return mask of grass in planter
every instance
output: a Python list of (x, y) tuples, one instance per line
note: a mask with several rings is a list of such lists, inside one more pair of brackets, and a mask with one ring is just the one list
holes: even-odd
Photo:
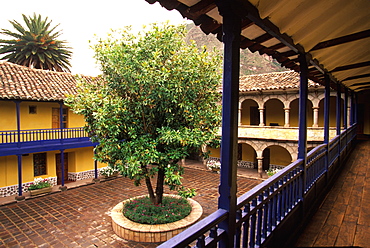
[(125, 217), (135, 222), (143, 224), (162, 224), (174, 222), (182, 219), (189, 215), (192, 209), (191, 206), (187, 200), (183, 198), (173, 198), (165, 196), (163, 198), (162, 204), (155, 205), (150, 201), (149, 197), (138, 198), (126, 203), (123, 208), (123, 213)]

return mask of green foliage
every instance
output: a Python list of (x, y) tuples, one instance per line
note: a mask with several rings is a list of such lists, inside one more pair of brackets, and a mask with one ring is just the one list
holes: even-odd
[(41, 188), (51, 187), (51, 184), (48, 179), (44, 179), (40, 177), (39, 178), (35, 178), (33, 182), (32, 182), (28, 188), (28, 190), (43, 189)]
[(160, 224), (171, 223), (182, 219), (189, 215), (192, 209), (191, 205), (189, 203), (186, 199), (182, 198), (173, 198), (164, 196), (162, 204), (154, 205), (148, 197), (138, 198), (129, 202), (124, 205), (123, 212), (124, 216), (129, 219), (135, 222), (143, 224)]
[[(98, 143), (96, 156), (99, 161), (113, 165), (121, 169), (121, 174), (132, 179), (139, 186), (144, 178), (152, 200), (156, 196), (159, 204), (163, 194), (163, 184), (168, 185), (170, 189), (180, 191), (182, 195), (193, 195), (194, 191), (188, 190), (181, 186), (181, 181), (183, 169), (177, 162), (187, 156), (191, 150), (195, 148), (199, 149), (202, 145), (214, 139), (220, 124), (220, 96), (217, 91), (220, 81), (221, 70), (220, 66), (221, 58), (212, 52), (208, 52), (206, 48), (198, 50), (195, 44), (186, 44), (184, 40), (185, 32), (185, 26), (159, 25), (153, 24), (149, 29), (134, 35), (129, 28), (110, 34), (106, 40), (100, 39), (94, 47), (97, 60), (101, 63), (101, 68), (104, 73), (104, 80), (96, 80), (107, 82), (93, 84), (81, 83), (78, 95), (70, 97), (67, 102), (74, 110), (78, 114), (84, 115), (87, 123), (86, 129), (93, 141)], [(158, 179), (155, 195), (149, 179), (156, 175)]]
[(65, 71), (69, 72), (70, 65), (69, 61), (72, 55), (71, 48), (64, 45), (67, 42), (56, 39), (62, 34), (59, 32), (53, 32), (59, 25), (52, 28), (50, 26), (52, 21), (48, 22), (48, 18), (42, 19), (41, 15), (34, 14), (33, 17), (22, 15), (27, 28), (23, 27), (20, 23), (14, 20), (10, 21), (16, 32), (4, 29), (0, 33), (9, 36), (14, 38), (9, 40), (0, 39), (0, 54), (6, 54), (1, 59), (17, 64), (38, 69), (61, 71)]

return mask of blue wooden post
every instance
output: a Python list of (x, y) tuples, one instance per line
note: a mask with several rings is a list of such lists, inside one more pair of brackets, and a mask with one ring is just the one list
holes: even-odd
[[(325, 75), (325, 89), (324, 108), (324, 144), (326, 144), (326, 153), (325, 166), (325, 170), (327, 173), (329, 166), (329, 138), (329, 127), (330, 113), (330, 79), (328, 75)], [(326, 178), (328, 182), (328, 177), (326, 177)]]
[(24, 200), (26, 198), (21, 194), (23, 193), (22, 178), (22, 154), (17, 154), (18, 166), (18, 196), (17, 196), (14, 198), (18, 201)]
[(306, 168), (307, 146), (307, 113), (308, 87), (308, 69), (307, 60), (305, 54), (299, 54), (300, 72), (300, 77), (299, 100), (299, 121), (298, 144), (298, 159), (303, 159), (303, 182), (302, 193), (301, 197), (303, 198), (306, 187)]
[(63, 102), (59, 102), (60, 107), (59, 110), (59, 117), (60, 133), (60, 138), (62, 143), (63, 141)]
[(341, 86), (338, 82), (337, 87), (337, 91), (336, 108), (336, 135), (340, 135), (341, 131)]
[(61, 183), (60, 190), (63, 191), (67, 190), (67, 187), (65, 185), (65, 179), (64, 181), (65, 175), (65, 166), (64, 161), (65, 163), (64, 154), (64, 149), (61, 149), (60, 151), (60, 155), (61, 171)]
[[(98, 172), (97, 161), (94, 157), (94, 177), (96, 179), (98, 179)], [(95, 157), (96, 151), (96, 145), (94, 148), (94, 155)]]
[(20, 147), (21, 138), (20, 135), (21, 135), (20, 130), (20, 105), (21, 101), (17, 100), (14, 101), (16, 105), (16, 116), (17, 132), (17, 147)]
[(350, 98), (351, 98), (350, 109), (350, 126), (351, 126), (355, 123), (354, 119), (355, 121), (354, 115), (355, 117), (354, 112), (355, 106), (354, 93), (355, 92), (351, 91)]
[(216, 1), (220, 12), (223, 17), (223, 33), (224, 53), (223, 76), (222, 116), (222, 130), (221, 153), (221, 166), (218, 207), (226, 210), (230, 213), (228, 219), (221, 223), (219, 227), (227, 231), (227, 240), (222, 240), (219, 247), (234, 247), (234, 241), (236, 214), (236, 188), (237, 152), (238, 110), (239, 88), (240, 43), (241, 23), (241, 19), (232, 9), (232, 5), (236, 1)]
[(348, 118), (348, 89), (349, 88), (345, 87), (345, 93), (344, 102), (343, 119), (343, 125), (344, 129), (347, 129), (348, 125), (348, 120), (347, 122)]
[(62, 150), (64, 149), (60, 150), (60, 155), (61, 171), (61, 185), (64, 186), (65, 182), (64, 177), (65, 179), (65, 173), (64, 169), (65, 171), (64, 156), (64, 150)]
[(329, 132), (330, 108), (330, 79), (328, 75), (325, 75), (325, 89), (324, 108), (324, 144), (328, 144), (329, 142)]

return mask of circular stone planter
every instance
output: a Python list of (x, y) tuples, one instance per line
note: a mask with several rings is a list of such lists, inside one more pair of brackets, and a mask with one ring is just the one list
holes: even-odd
[[(140, 224), (132, 221), (128, 219), (123, 215), (122, 210), (125, 203), (134, 199), (139, 198), (144, 196), (140, 196), (138, 197), (130, 198), (118, 204), (113, 208), (111, 212), (112, 222), (112, 226), (115, 233), (120, 237), (124, 239), (139, 242), (150, 242), (154, 243), (159, 242), (163, 242), (171, 238), (184, 230), (188, 227), (193, 224), (199, 220), (202, 214), (203, 210), (199, 203), (191, 199), (187, 199), (192, 207), (192, 211), (188, 216), (181, 220), (175, 222), (164, 224), (152, 225), (144, 224)], [(170, 195), (166, 194), (163, 196), (170, 196), (176, 198), (181, 198), (177, 195)]]

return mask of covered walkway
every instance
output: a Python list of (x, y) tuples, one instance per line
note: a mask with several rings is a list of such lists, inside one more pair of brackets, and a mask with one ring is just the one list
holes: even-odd
[(360, 141), (348, 159), (344, 167), (337, 180), (316, 213), (313, 217), (296, 244), (297, 247), (314, 247), (349, 246), (370, 247), (370, 140)]

